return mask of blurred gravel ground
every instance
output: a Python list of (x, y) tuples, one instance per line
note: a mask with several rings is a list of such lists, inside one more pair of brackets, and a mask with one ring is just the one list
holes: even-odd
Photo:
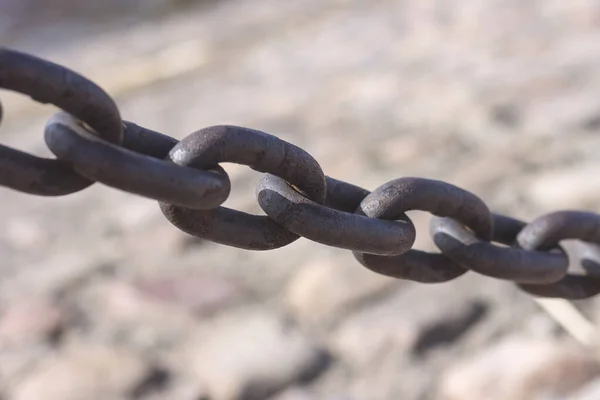
[[(376, 275), (359, 266), (350, 253), (302, 240), (271, 252), (248, 252), (192, 239), (169, 225), (154, 202), (98, 185), (64, 198), (47, 199), (1, 190), (0, 277), (0, 392), (8, 399), (100, 399), (247, 400), (252, 399), (405, 400), (518, 400), (599, 398), (597, 355), (578, 347), (535, 303), (512, 284), (468, 274), (454, 282), (437, 285), (411, 284)], [(142, 13), (139, 2), (106, 2), (106, 7), (124, 7), (117, 13), (71, 7), (71, 13), (13, 13), (41, 3), (0, 0), (2, 43), (64, 64), (97, 82), (115, 97), (125, 119), (179, 138), (210, 124), (236, 124), (263, 130), (303, 147), (319, 161), (328, 175), (372, 189), (399, 176), (417, 176), (444, 180), (476, 193), (494, 210), (527, 220), (559, 208), (600, 211), (600, 163), (598, 159), (600, 119), (600, 3), (589, 0), (497, 0), (456, 2), (425, 0), (286, 0), (238, 0), (176, 4), (184, 11), (167, 13), (168, 2), (154, 2)], [(43, 123), (55, 110), (3, 91), (6, 118), (2, 126), (2, 142), (41, 155), (50, 155), (43, 143)], [(224, 165), (235, 185), (226, 206), (258, 213), (253, 190), (259, 176), (244, 167)], [(434, 250), (427, 234), (428, 215), (411, 212), (419, 230), (417, 248)], [(595, 321), (599, 318), (597, 300), (577, 304)]]

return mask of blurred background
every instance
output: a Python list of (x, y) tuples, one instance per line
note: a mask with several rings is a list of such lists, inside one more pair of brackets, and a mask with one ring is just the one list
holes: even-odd
[[(583, 346), (529, 296), (508, 282), (467, 274), (453, 282), (436, 285), (416, 284), (379, 276), (360, 266), (349, 252), (302, 240), (272, 252), (249, 252), (205, 242), (182, 233), (164, 219), (156, 203), (97, 184), (79, 193), (59, 198), (40, 198), (0, 188), (0, 399), (13, 400), (158, 400), (389, 400), (600, 400), (599, 349)], [(563, 209), (600, 210), (600, 46), (600, 3), (593, 0), (251, 0), (0, 0), (0, 44), (63, 64), (96, 82), (117, 100), (123, 118), (180, 139), (200, 128), (220, 124), (242, 125), (269, 132), (305, 149), (319, 161), (326, 174), (372, 190), (393, 178), (415, 176), (444, 180), (478, 194), (493, 210), (528, 221), (547, 212)], [(57, 110), (3, 90), (4, 117), (1, 142), (40, 155), (51, 156), (43, 141), (43, 124)], [(225, 206), (261, 214), (253, 193), (259, 175), (245, 167), (224, 163), (233, 183), (232, 195)], [(410, 212), (418, 230), (416, 248), (435, 251), (428, 236), (428, 214)], [(595, 325), (600, 317), (598, 299), (574, 304)]]

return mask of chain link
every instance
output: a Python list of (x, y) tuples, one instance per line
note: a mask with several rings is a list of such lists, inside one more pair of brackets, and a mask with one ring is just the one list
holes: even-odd
[[(478, 196), (448, 183), (428, 179), (405, 177), (384, 184), (372, 191), (326, 176), (317, 161), (301, 148), (264, 132), (236, 126), (213, 126), (195, 132), (180, 141), (122, 119), (115, 103), (107, 93), (86, 78), (60, 65), (10, 49), (0, 49), (0, 87), (27, 95), (37, 102), (53, 104), (62, 110), (49, 120), (44, 130), (45, 142), (56, 159), (43, 159), (0, 144), (0, 185), (24, 193), (43, 196), (63, 196), (83, 190), (96, 182), (157, 201), (164, 216), (176, 227), (185, 232), (217, 243), (249, 250), (268, 250), (283, 247), (302, 237), (319, 243), (352, 251), (357, 262), (375, 273), (423, 283), (439, 283), (451, 280), (470, 272), (512, 282), (533, 296), (584, 299), (600, 294), (600, 215), (588, 212), (562, 211), (542, 216), (529, 223), (491, 212)], [(231, 183), (220, 162), (241, 163), (264, 174), (256, 189), (256, 198), (265, 216), (252, 215), (221, 206), (230, 195)], [(440, 253), (431, 253), (412, 249), (416, 236), (415, 226), (405, 213), (413, 209), (431, 213), (430, 234)], [(0, 122), (3, 110), (0, 103)]]

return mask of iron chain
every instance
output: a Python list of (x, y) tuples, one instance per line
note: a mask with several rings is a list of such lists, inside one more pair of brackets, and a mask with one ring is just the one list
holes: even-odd
[[(62, 110), (49, 120), (44, 131), (45, 142), (56, 159), (43, 159), (0, 144), (0, 185), (21, 192), (43, 196), (62, 196), (83, 190), (96, 182), (157, 201), (164, 216), (175, 226), (185, 232), (217, 243), (249, 250), (267, 250), (283, 247), (302, 237), (319, 243), (352, 251), (357, 261), (370, 270), (387, 276), (424, 283), (441, 283), (460, 277), (469, 271), (493, 278), (510, 281), (534, 296), (584, 299), (600, 294), (600, 215), (588, 212), (558, 211), (527, 223), (491, 212), (479, 197), (448, 183), (428, 179), (405, 177), (383, 184), (372, 192), (325, 175), (317, 161), (303, 149), (264, 132), (236, 126), (214, 126), (194, 132), (181, 141), (121, 119), (120, 113), (112, 98), (94, 83), (67, 68), (33, 56), (9, 49), (0, 49), (0, 87), (27, 95), (41, 103), (51, 103)], [(243, 164), (264, 174), (256, 190), (256, 197), (265, 216), (252, 215), (220, 206), (230, 195), (231, 181), (220, 163), (224, 162)], [(410, 209), (432, 213), (430, 233), (440, 253), (430, 253), (412, 249), (416, 236), (415, 227), (406, 214)]]

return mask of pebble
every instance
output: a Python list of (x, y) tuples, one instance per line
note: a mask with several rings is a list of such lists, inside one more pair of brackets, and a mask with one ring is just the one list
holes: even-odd
[(544, 210), (572, 209), (589, 208), (595, 210), (600, 199), (600, 184), (595, 180), (588, 177), (600, 175), (600, 165), (592, 164), (583, 165), (582, 164), (556, 171), (549, 171), (538, 176), (536, 176), (528, 187), (527, 192), (532, 201)]
[(271, 400), (316, 400), (317, 398), (314, 394), (307, 390), (299, 387), (292, 387), (274, 396)]
[(361, 266), (351, 259), (347, 263), (325, 259), (316, 261), (302, 268), (291, 281), (286, 289), (285, 296), (285, 303), (295, 317), (304, 323), (319, 325), (333, 322), (342, 314), (354, 308), (361, 303), (372, 299), (398, 287), (401, 283), (395, 279), (376, 274)]
[(148, 366), (139, 356), (121, 348), (106, 347), (102, 345), (78, 344), (69, 347), (55, 357), (46, 359), (19, 384), (9, 398), (16, 400), (78, 400), (125, 399), (144, 379), (148, 371)]
[(188, 365), (198, 381), (205, 384), (211, 400), (261, 400), (273, 395), (295, 382), (308, 380), (317, 375), (327, 366), (329, 357), (319, 346), (301, 332), (292, 322), (272, 312), (256, 310), (246, 310), (242, 312), (229, 314), (208, 325), (205, 331), (183, 347), (179, 364)]
[(380, 359), (384, 353), (389, 353), (392, 348), (406, 353), (414, 344), (418, 337), (418, 330), (414, 323), (402, 317), (396, 317), (392, 314), (383, 315), (376, 312), (369, 312), (360, 314), (344, 322), (333, 334), (329, 342), (332, 351), (336, 356), (354, 369), (361, 369)]
[(153, 350), (159, 345), (171, 346), (193, 331), (198, 322), (198, 315), (193, 313), (184, 305), (155, 298), (139, 290), (134, 283), (111, 281), (95, 283), (77, 300), (77, 304), (83, 314), (87, 316), (98, 337), (117, 338), (141, 350)]
[(32, 298), (34, 299), (22, 300), (9, 306), (7, 310), (0, 319), (0, 347), (30, 343), (36, 341), (42, 340), (58, 332), (63, 326), (66, 321), (66, 313), (49, 299), (45, 298)]
[(20, 251), (30, 251), (47, 245), (50, 239), (48, 234), (43, 229), (40, 223), (37, 221), (25, 218), (13, 218), (5, 223), (3, 235), (9, 244), (10, 244)]
[(305, 388), (299, 387), (292, 387), (269, 399), (270, 400), (354, 400), (349, 397), (342, 395), (333, 394), (327, 395), (322, 394)]
[(24, 293), (33, 294), (40, 296), (65, 293), (78, 288), (94, 275), (100, 273), (112, 264), (112, 260), (97, 247), (84, 252), (80, 251), (68, 250), (51, 254), (34, 264), (30, 264), (13, 277), (9, 277), (5, 280), (0, 280), (0, 291), (3, 295), (15, 298), (20, 296)]
[(243, 296), (244, 292), (240, 285), (230, 280), (215, 275), (203, 274), (169, 275), (165, 274), (141, 280), (134, 285), (144, 296), (151, 300), (185, 308), (198, 315), (206, 315), (211, 314), (229, 305)]
[(471, 357), (458, 361), (445, 372), (441, 380), (440, 389), (440, 400), (506, 400), (563, 399), (588, 382), (600, 375), (600, 366), (591, 353), (576, 346), (572, 342), (561, 339), (545, 339), (514, 336), (502, 340), (501, 342), (477, 353)]
[(589, 383), (584, 386), (579, 390), (567, 399), (565, 400), (596, 400), (600, 398), (600, 379), (595, 379)]
[[(344, 320), (331, 334), (328, 343), (333, 354), (353, 369), (359, 371), (364, 371), (374, 364), (380, 363), (390, 354), (412, 355), (421, 356), (428, 352), (450, 346), (459, 341), (476, 329), (481, 319), (485, 318), (489, 306), (484, 296), (455, 296), (468, 285), (467, 281), (460, 286), (458, 282), (439, 285), (411, 285), (380, 302), (365, 308)], [(430, 299), (444, 299), (442, 304)]]
[(144, 400), (162, 400), (166, 399), (171, 400), (204, 400), (209, 398), (205, 388), (197, 382), (189, 381), (184, 382), (173, 382), (169, 384), (169, 387), (164, 390), (153, 393), (143, 397)]

